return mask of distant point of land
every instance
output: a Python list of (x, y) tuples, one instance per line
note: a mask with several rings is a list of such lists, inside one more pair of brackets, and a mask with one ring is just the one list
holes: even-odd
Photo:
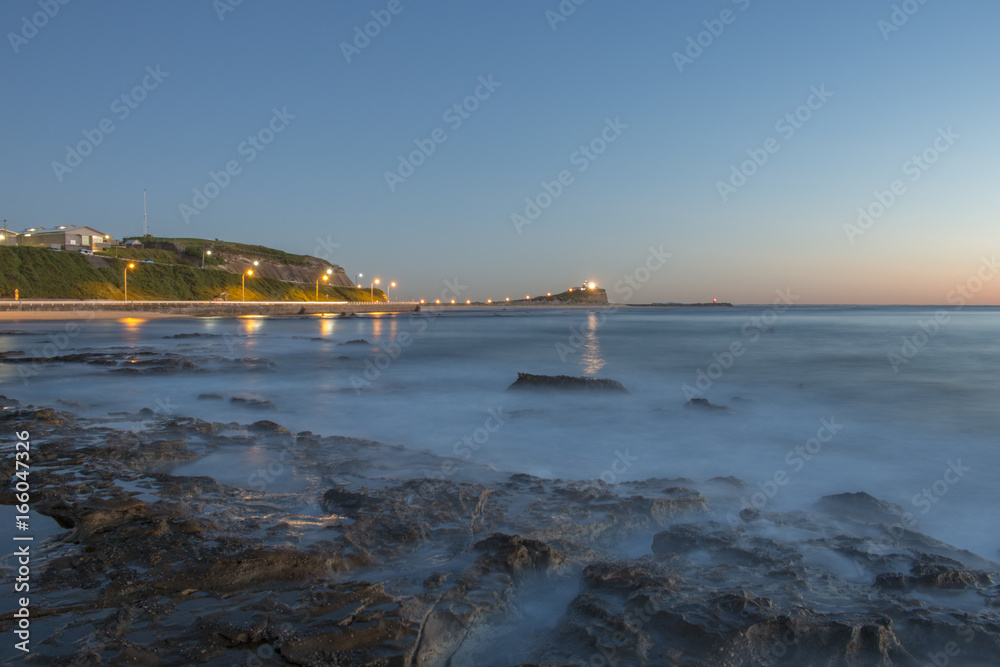
[(631, 304), (632, 307), (733, 307), (733, 304), (728, 302), (717, 302), (695, 303), (684, 303), (670, 302), (668, 303)]

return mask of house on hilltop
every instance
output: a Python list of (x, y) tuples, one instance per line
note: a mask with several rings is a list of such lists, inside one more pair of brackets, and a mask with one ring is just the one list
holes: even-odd
[(114, 245), (114, 240), (111, 236), (90, 227), (63, 225), (50, 230), (42, 227), (27, 229), (19, 235), (18, 244), (24, 246), (34, 246), (56, 248), (62, 250), (78, 250), (85, 249), (93, 251), (106, 249)]

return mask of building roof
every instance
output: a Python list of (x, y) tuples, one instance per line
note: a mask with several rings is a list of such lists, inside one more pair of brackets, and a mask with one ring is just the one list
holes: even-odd
[(38, 227), (29, 228), (19, 233), (21, 236), (28, 233), (32, 234), (67, 233), (76, 233), (82, 230), (88, 230), (95, 236), (110, 236), (90, 226), (80, 226), (62, 225), (54, 228)]

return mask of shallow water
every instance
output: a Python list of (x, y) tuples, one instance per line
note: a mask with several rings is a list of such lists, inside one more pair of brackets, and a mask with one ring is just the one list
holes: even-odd
[[(293, 430), (364, 438), (456, 457), (456, 466), (432, 471), (408, 468), (405, 455), (386, 461), (386, 474), (462, 478), (480, 476), (483, 466), (553, 478), (602, 479), (610, 483), (654, 477), (704, 479), (732, 475), (748, 481), (745, 501), (767, 510), (804, 508), (825, 494), (860, 490), (904, 507), (929, 535), (996, 560), (1000, 546), (1000, 516), (996, 514), (1000, 381), (1000, 309), (947, 309), (948, 317), (906, 363), (895, 369), (888, 358), (934, 317), (935, 309), (798, 307), (778, 314), (764, 306), (710, 309), (673, 309), (460, 311), (347, 318), (90, 321), (74, 327), (52, 322), (5, 323), (2, 329), (24, 335), (0, 335), (0, 351), (24, 350), (29, 357), (107, 350), (170, 352), (186, 356), (204, 371), (146, 375), (114, 373), (106, 366), (82, 364), (0, 364), (1, 393), (21, 401), (93, 416), (144, 409), (220, 422), (275, 421)], [(630, 395), (506, 393), (517, 372), (611, 377), (630, 387)], [(274, 459), (254, 447), (232, 448), (178, 468), (184, 474), (213, 476), (223, 483), (251, 488), (260, 469)], [(286, 465), (270, 482), (272, 490), (312, 494), (319, 483), (306, 472)], [(730, 413), (684, 409), (689, 394), (731, 407)], [(229, 403), (233, 395), (272, 401), (275, 408), (264, 410)], [(241, 357), (273, 360), (273, 369), (227, 362)], [(724, 353), (741, 343), (742, 355), (731, 360)], [(218, 394), (222, 399), (198, 399), (202, 394)], [(371, 344), (342, 345), (360, 338)]]

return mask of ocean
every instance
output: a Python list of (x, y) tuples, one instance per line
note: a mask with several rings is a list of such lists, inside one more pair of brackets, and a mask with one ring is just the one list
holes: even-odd
[[(383, 462), (386, 477), (429, 477), (476, 481), (503, 472), (566, 480), (601, 480), (610, 485), (652, 478), (701, 480), (734, 476), (746, 481), (741, 503), (765, 512), (808, 509), (823, 495), (863, 491), (904, 508), (925, 534), (989, 559), (1000, 558), (1000, 517), (995, 510), (1000, 469), (1000, 338), (1000, 309), (988, 308), (848, 307), (773, 307), (764, 305), (726, 308), (450, 309), (409, 314), (283, 319), (142, 319), (4, 323), (0, 352), (23, 351), (29, 356), (91, 355), (69, 363), (0, 364), (1, 393), (19, 401), (91, 417), (147, 409), (150, 420), (177, 415), (224, 423), (269, 420), (294, 431), (361, 438), (450, 457), (438, 470), (409, 468), (406, 455)], [(311, 479), (308, 463), (274, 466), (273, 457), (255, 447), (210, 452), (197, 461), (179, 463), (170, 473), (206, 476), (239, 488), (302, 494), (302, 507), (314, 506), (322, 480)], [(518, 372), (609, 378), (625, 384), (629, 394), (507, 392)], [(136, 372), (91, 362), (103, 355), (132, 357)], [(176, 359), (170, 368), (143, 366), (143, 359)], [(646, 544), (620, 546), (627, 556), (649, 549)], [(689, 398), (703, 398), (716, 406), (686, 407)]]

